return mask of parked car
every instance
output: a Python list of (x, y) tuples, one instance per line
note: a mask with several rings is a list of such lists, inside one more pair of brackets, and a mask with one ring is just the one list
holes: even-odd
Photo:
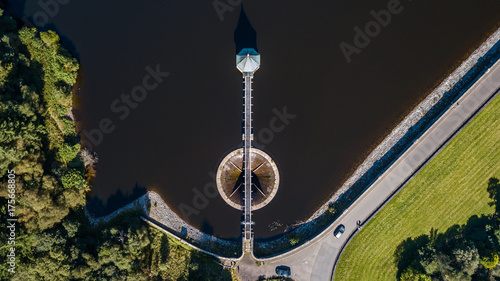
[(345, 226), (341, 224), (334, 230), (334, 235), (336, 238), (340, 238), (341, 236), (345, 231)]
[(279, 276), (283, 276), (287, 277), (291, 276), (291, 271), (290, 267), (281, 265), (283, 266), (280, 266), (276, 267), (276, 274)]

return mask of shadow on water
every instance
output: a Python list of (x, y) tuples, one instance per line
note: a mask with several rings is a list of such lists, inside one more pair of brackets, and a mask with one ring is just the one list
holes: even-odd
[[(42, 27), (38, 27), (36, 28), (40, 31), (46, 31), (51, 30), (55, 32), (59, 35), (60, 39), (61, 45), (62, 46), (68, 50), (79, 62), (80, 60), (80, 55), (77, 51), (75, 46), (72, 40), (71, 40), (60, 31), (53, 23), (49, 23)], [(34, 19), (30, 18), (29, 19), (32, 23), (33, 22), (32, 20)]]
[(9, 10), (9, 13), (17, 18), (21, 18), (25, 15), (24, 14), (26, 4), (26, 0), (19, 0), (15, 1), (0, 1), (0, 6), (2, 9)]
[(258, 53), (257, 42), (257, 35), (255, 30), (252, 26), (244, 10), (243, 6), (241, 6), (240, 14), (237, 26), (234, 32), (234, 41), (236, 49), (236, 54), (238, 54), (242, 49), (247, 48), (254, 48)]
[(124, 195), (120, 189), (114, 194), (109, 197), (106, 204), (100, 198), (96, 196), (89, 198), (87, 202), (87, 208), (90, 214), (97, 217), (105, 216), (130, 203), (148, 192), (147, 191), (146, 187), (140, 186), (137, 184), (137, 182), (130, 195)]
[(201, 227), (201, 231), (209, 235), (213, 235), (214, 233), (213, 226), (209, 223), (207, 219), (204, 219), (202, 224)]
[(50, 23), (40, 26), (33, 24), (35, 22), (33, 16), (25, 16), (26, 0), (23, 1), (8, 1), (5, 5), (6, 10), (8, 10), (10, 14), (14, 16), (18, 19), (22, 19), (18, 24), (26, 25), (30, 27), (36, 27), (38, 31), (46, 31), (51, 30), (55, 32), (59, 35), (60, 39), (61, 45), (65, 48), (80, 62), (80, 56), (75, 45), (72, 40), (71, 40), (52, 23)]

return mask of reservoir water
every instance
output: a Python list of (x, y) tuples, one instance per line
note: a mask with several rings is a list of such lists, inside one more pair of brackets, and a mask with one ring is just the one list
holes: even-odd
[[(256, 238), (278, 235), (287, 226), (306, 219), (332, 196), (361, 161), (416, 104), (500, 25), (500, 0), (417, 1), (277, 1), (245, 1), (245, 11), (257, 35), (258, 50), (261, 55), (261, 67), (254, 78), (254, 131), (258, 145), (276, 161), (280, 174), (280, 189), (270, 204), (254, 213)], [(119, 205), (135, 191), (156, 190), (178, 214), (188, 209), (196, 212), (188, 217), (191, 224), (221, 237), (236, 237), (240, 235), (240, 211), (231, 208), (218, 196), (199, 200), (207, 185), (216, 181), (210, 176), (227, 153), (241, 144), (242, 77), (235, 67), (234, 33), (241, 9), (223, 0), (211, 1), (133, 0), (113, 1), (53, 1), (55, 5), (43, 8), (37, 1), (10, 1), (9, 11), (47, 29), (55, 29), (62, 35), (64, 44), (81, 62), (76, 115), (84, 141), (94, 137), (93, 149), (100, 156), (92, 196), (103, 201), (104, 207)], [(133, 90), (137, 99), (128, 101), (121, 95), (130, 95)], [(349, 63), (341, 47), (349, 45)], [(145, 85), (146, 94), (135, 87)]]

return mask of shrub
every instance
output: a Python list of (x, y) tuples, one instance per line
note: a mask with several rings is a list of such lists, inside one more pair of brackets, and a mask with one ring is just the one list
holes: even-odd
[(289, 242), (291, 246), (293, 246), (297, 245), (300, 241), (300, 239), (296, 233), (292, 233), (294, 234), (290, 234), (289, 238)]
[(498, 263), (499, 262), (499, 258), (498, 254), (494, 253), (492, 253), (486, 256), (482, 257), (481, 256), (480, 263), (482, 265), (487, 269), (491, 269), (495, 267)]

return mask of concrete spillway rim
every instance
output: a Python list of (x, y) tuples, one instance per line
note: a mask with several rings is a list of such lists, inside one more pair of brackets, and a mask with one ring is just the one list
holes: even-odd
[[(221, 178), (223, 170), (222, 168), (233, 156), (243, 154), (243, 148), (239, 148), (227, 154), (221, 162), (218, 168), (216, 176), (216, 183), (218, 191), (224, 201), (229, 205), (234, 208), (239, 210), (243, 210), (243, 206), (232, 201), (224, 192), (222, 186)], [(262, 202), (252, 207), (252, 211), (255, 211), (267, 205), (275, 196), (279, 187), (280, 178), (277, 166), (273, 159), (269, 155), (263, 151), (256, 148), (252, 148), (252, 152), (263, 157), (266, 161), (270, 163), (274, 173), (275, 179), (272, 191), (266, 199)]]

